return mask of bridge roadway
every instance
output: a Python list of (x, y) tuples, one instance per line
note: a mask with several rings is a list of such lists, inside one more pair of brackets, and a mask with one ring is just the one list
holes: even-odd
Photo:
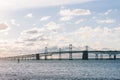
[[(92, 51), (88, 51), (88, 53), (101, 54), (120, 54), (120, 51), (111, 51), (113, 50), (109, 51), (101, 51), (93, 50), (95, 51), (90, 50)], [(48, 54), (57, 54), (62, 53), (63, 54), (72, 52), (70, 53), (82, 53), (86, 50), (81, 50), (83, 51), (58, 51), (52, 52), (48, 52)], [(46, 54), (44, 53), (37, 53), (40, 54)]]
[(111, 59), (112, 54), (113, 55), (115, 60), (116, 58), (116, 57), (119, 53), (120, 55), (120, 51), (111, 51), (113, 50), (106, 51), (102, 51), (98, 50), (100, 51), (95, 50), (91, 51), (93, 50), (90, 51), (82, 50), (80, 51), (59, 51), (47, 52), (43, 52), (34, 54), (20, 55), (16, 56), (6, 57), (6, 59), (16, 59), (21, 58), (19, 59), (33, 58), (33, 57), (37, 60), (38, 60), (42, 57), (46, 57), (44, 58), (47, 59), (47, 56), (51, 56), (57, 54), (59, 54), (59, 58), (61, 58), (61, 54), (69, 54), (69, 59), (72, 59), (72, 54), (77, 53), (83, 54), (82, 55), (82, 59), (84, 60), (88, 60), (89, 58), (88, 54), (94, 54), (97, 56), (94, 58), (98, 58), (98, 53), (99, 55), (100, 53), (102, 58), (102, 54), (107, 54), (108, 54)]

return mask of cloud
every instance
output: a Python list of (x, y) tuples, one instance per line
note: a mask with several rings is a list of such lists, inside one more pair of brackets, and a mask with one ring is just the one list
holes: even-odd
[(48, 0), (33, 0), (29, 1), (29, 0), (20, 1), (16, 0), (18, 1), (14, 0), (9, 0), (11, 1), (7, 0), (3, 0), (5, 1), (1, 1), (0, 6), (1, 4), (0, 10), (14, 10), (25, 9), (38, 8), (52, 6), (64, 5), (73, 4), (83, 3), (93, 1), (95, 0), (54, 0), (56, 1), (50, 0), (52, 1)]
[(74, 17), (68, 16), (63, 16), (65, 17), (61, 17), (60, 20), (61, 21), (68, 21), (72, 19)]
[(50, 22), (46, 24), (46, 26), (45, 24), (43, 28), (34, 28), (27, 30), (26, 30), (22, 32), (21, 31), (21, 35), (20, 39), (24, 40), (25, 41), (43, 41), (48, 40), (51, 38), (49, 37), (52, 33), (53, 35), (57, 30), (58, 29), (61, 27), (56, 23), (54, 22)]
[(59, 13), (61, 16), (75, 16), (86, 15), (90, 15), (91, 14), (90, 10), (80, 9), (72, 9), (74, 10), (66, 9), (61, 9)]
[[(85, 27), (80, 27), (79, 29), (72, 33), (71, 34), (70, 36), (75, 36), (73, 37), (72, 37), (71, 41), (72, 41), (74, 45), (75, 42), (77, 46), (78, 42), (80, 44), (81, 42), (81, 45), (88, 45), (92, 47), (93, 48), (97, 48), (97, 49), (101, 48), (100, 49), (108, 47), (107, 48), (115, 49), (119, 49), (118, 46), (120, 46), (119, 44), (118, 44), (120, 40), (119, 38), (120, 34), (119, 35), (120, 31), (119, 32), (120, 28), (120, 27), (115, 28), (101, 27), (92, 28), (92, 27), (87, 26)], [(99, 46), (96, 45), (99, 44)]]
[(77, 21), (76, 20), (75, 24), (80, 24), (78, 23), (84, 22), (84, 19), (81, 19)]
[(61, 9), (59, 13), (61, 17), (60, 20), (63, 21), (67, 21), (71, 19), (76, 16), (80, 16), (91, 15), (91, 11), (90, 10), (82, 9), (72, 9), (74, 10), (68, 9)]
[(102, 20), (97, 20), (97, 23), (103, 23), (110, 24), (115, 22), (115, 20), (111, 19), (106, 19)]
[(110, 14), (113, 10), (111, 9), (109, 10), (108, 10), (103, 14), (106, 15)]
[(60, 26), (54, 22), (50, 21), (52, 22), (50, 22), (44, 26), (46, 26), (46, 29), (53, 31), (56, 31), (59, 27), (60, 29)]
[(16, 23), (16, 20), (15, 19), (11, 19), (11, 24), (16, 26), (20, 26), (20, 24)]
[(27, 33), (25, 34), (36, 34), (40, 32), (36, 29), (38, 28), (32, 28), (34, 29), (27, 30), (21, 34)]
[(18, 41), (14, 41), (8, 40), (10, 41), (4, 41), (0, 42), (1, 46), (0, 44), (0, 50), (1, 54), (0, 55), (3, 56), (13, 56), (20, 55), (31, 54), (35, 53), (36, 50), (34, 45), (34, 48), (30, 46), (28, 47), (24, 44), (28, 44), (23, 42)]
[(13, 55), (17, 55), (16, 53), (26, 54), (30, 53), (29, 54), (37, 53), (35, 52), (39, 51), (39, 53), (42, 48), (44, 51), (44, 47), (46, 46), (51, 49), (55, 48), (53, 47), (57, 47), (66, 48), (64, 47), (71, 43), (72, 43), (74, 47), (73, 46), (73, 50), (80, 47), (80, 48), (86, 45), (87, 45), (94, 49), (110, 48), (114, 50), (119, 50), (120, 48), (120, 44), (118, 44), (120, 41), (120, 27), (111, 28), (105, 27), (97, 27), (93, 28), (89, 26), (85, 26), (81, 27), (78, 29), (74, 31), (68, 33), (64, 32), (58, 32), (60, 31), (54, 32), (51, 29), (51, 31), (45, 28), (48, 26), (44, 26), (43, 28), (34, 28), (27, 30), (23, 31), (23, 32), (20, 37), (17, 41), (14, 41), (0, 42), (0, 48), (1, 54)]
[(39, 38), (42, 37), (42, 33), (41, 29), (35, 28), (31, 28), (33, 29), (25, 30), (22, 32), (21, 31), (21, 35), (19, 39), (23, 41), (37, 41), (38, 39), (41, 40), (43, 40)]
[(40, 41), (45, 41), (50, 39), (46, 36), (42, 34), (38, 34), (40, 35), (35, 35), (31, 36), (28, 38), (24, 39), (24, 41), (33, 41), (31, 42)]
[(94, 28), (87, 26), (83, 26), (85, 27), (81, 27), (77, 30), (72, 32), (67, 33), (65, 32), (58, 32), (58, 30), (55, 34), (51, 29), (46, 29), (48, 28), (44, 27), (44, 31), (42, 28), (31, 29), (24, 32), (27, 34), (21, 35), (23, 40), (29, 42), (34, 42), (34, 45), (38, 45), (36, 44), (39, 43), (45, 47), (46, 43), (48, 43), (46, 44), (50, 46), (48, 47), (57, 46), (64, 46), (70, 44), (68, 43), (72, 43), (72, 44), (77, 47), (79, 46), (83, 46), (87, 45), (93, 48), (98, 49), (107, 48), (105, 47), (113, 49), (119, 49), (119, 47), (120, 45), (118, 44), (120, 40), (119, 38), (120, 34), (120, 27), (115, 28), (99, 27)]
[(33, 14), (31, 13), (29, 13), (24, 17), (28, 18), (32, 18), (33, 16)]
[(51, 18), (51, 16), (45, 16), (41, 18), (40, 21), (45, 21)]
[(114, 15), (114, 13), (118, 13), (118, 10), (116, 9), (109, 9), (104, 12), (97, 14), (103, 16), (107, 16)]
[(7, 23), (5, 22), (0, 22), (0, 32), (3, 31), (5, 31), (9, 29), (9, 27)]
[(8, 35), (8, 32), (4, 32), (4, 35)]

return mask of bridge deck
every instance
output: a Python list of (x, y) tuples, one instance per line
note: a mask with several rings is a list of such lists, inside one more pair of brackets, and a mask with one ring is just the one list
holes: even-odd
[[(83, 53), (84, 51), (85, 50), (81, 51), (62, 51), (58, 52), (60, 51), (51, 52), (47, 52), (47, 54), (43, 53), (36, 53), (39, 54), (40, 57), (45, 56), (51, 56), (57, 54), (67, 54), (71, 52), (72, 53)], [(95, 51), (88, 51), (88, 53), (99, 54), (117, 54), (115, 55), (120, 54), (120, 51), (99, 51), (95, 50), (97, 51), (93, 50)], [(21, 55), (17, 56), (7, 57), (8, 58), (17, 58), (30, 57), (35, 57), (37, 55), (35, 54), (29, 54), (25, 55)]]

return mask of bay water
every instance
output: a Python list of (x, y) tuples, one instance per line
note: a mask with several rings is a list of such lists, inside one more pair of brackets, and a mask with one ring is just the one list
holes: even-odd
[(17, 61), (0, 61), (0, 80), (120, 80), (120, 60), (23, 60), (18, 63)]

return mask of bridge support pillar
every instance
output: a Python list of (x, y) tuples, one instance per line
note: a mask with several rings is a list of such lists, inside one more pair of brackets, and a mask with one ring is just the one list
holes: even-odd
[(95, 59), (98, 60), (98, 54), (96, 52), (95, 57)]
[(47, 60), (47, 55), (45, 55), (45, 60)]
[(45, 47), (45, 60), (47, 60), (48, 49), (49, 48)]
[(61, 48), (59, 48), (59, 60), (61, 60)]
[(112, 59), (111, 54), (109, 54), (109, 59)]
[(100, 57), (101, 61), (103, 58), (103, 54), (101, 52)]
[(40, 60), (39, 55), (40, 54), (36, 54), (36, 60)]
[(116, 60), (116, 54), (114, 54), (114, 60)]
[(45, 55), (45, 60), (47, 60), (47, 55)]
[(69, 56), (69, 60), (72, 60), (72, 53), (70, 51)]
[(69, 60), (72, 60), (72, 44), (69, 44)]
[(83, 51), (83, 54), (82, 59), (84, 60), (88, 60), (88, 51)]

